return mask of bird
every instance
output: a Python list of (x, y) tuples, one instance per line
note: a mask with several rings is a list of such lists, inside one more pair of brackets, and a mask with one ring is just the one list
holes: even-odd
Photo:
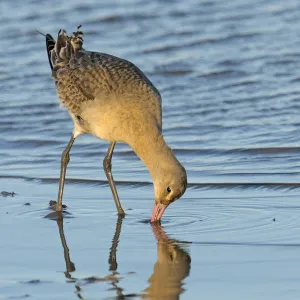
[(70, 151), (75, 140), (78, 136), (88, 133), (110, 143), (103, 162), (103, 166), (116, 206), (119, 215), (124, 215), (125, 213), (121, 205), (112, 173), (112, 155), (117, 142), (127, 143), (146, 166), (151, 176), (154, 187), (154, 205), (151, 218), (152, 223), (160, 220), (166, 208), (173, 202), (183, 195), (187, 186), (187, 176), (186, 171), (164, 139), (162, 132), (162, 99), (158, 90), (140, 69), (135, 65), (127, 60), (108, 54), (84, 50), (83, 45), (83, 33), (78, 25), (76, 31), (69, 36), (64, 28), (59, 30), (56, 41), (50, 34), (44, 35), (46, 39), (46, 48), (50, 66), (60, 102), (68, 111), (73, 121), (74, 125), (70, 140), (62, 153), (58, 197), (55, 209), (58, 213), (63, 211), (62, 199), (67, 166), (70, 160)]

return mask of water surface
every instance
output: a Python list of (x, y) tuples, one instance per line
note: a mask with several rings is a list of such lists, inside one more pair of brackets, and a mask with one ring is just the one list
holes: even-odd
[[(300, 168), (299, 161), (300, 143), (299, 101), (300, 91), (299, 17), (300, 5), (297, 0), (279, 1), (246, 0), (222, 1), (160, 1), (129, 0), (118, 2), (96, 1), (5, 1), (0, 2), (0, 92), (0, 191), (15, 192), (14, 196), (0, 193), (0, 254), (0, 299), (116, 299), (150, 297), (157, 299), (280, 299), (299, 299), (299, 258)], [(122, 204), (127, 216), (119, 220), (101, 164), (109, 144), (87, 135), (79, 137), (72, 149), (63, 202), (68, 206), (64, 219), (50, 220), (44, 217), (52, 211), (48, 209), (49, 200), (56, 200), (61, 154), (70, 138), (72, 123), (67, 112), (59, 106), (46, 55), (44, 39), (35, 30), (56, 34), (61, 27), (72, 33), (78, 24), (83, 24), (85, 48), (108, 53), (130, 60), (141, 68), (161, 92), (163, 99), (163, 131), (167, 141), (187, 169), (189, 184), (185, 196), (167, 209), (160, 227), (150, 227), (149, 220), (153, 204), (153, 186), (146, 168), (127, 145), (117, 143), (113, 159), (113, 171)]]

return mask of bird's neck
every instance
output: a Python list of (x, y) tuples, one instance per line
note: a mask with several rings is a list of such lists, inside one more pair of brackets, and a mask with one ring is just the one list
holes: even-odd
[(150, 172), (151, 176), (154, 181), (162, 174), (161, 169), (170, 170), (178, 168), (182, 168), (176, 157), (173, 152), (168, 146), (159, 130), (151, 130), (151, 132), (145, 132), (137, 137), (130, 145), (133, 149), (137, 155), (144, 163)]

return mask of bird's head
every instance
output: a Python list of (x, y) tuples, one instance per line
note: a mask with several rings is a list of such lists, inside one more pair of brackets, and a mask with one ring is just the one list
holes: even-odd
[(187, 185), (187, 177), (185, 169), (179, 163), (176, 168), (172, 168), (171, 170), (165, 170), (162, 175), (154, 179), (154, 184), (155, 202), (151, 218), (151, 222), (159, 221), (161, 218), (166, 208), (173, 202), (181, 197), (184, 193), (186, 189)]

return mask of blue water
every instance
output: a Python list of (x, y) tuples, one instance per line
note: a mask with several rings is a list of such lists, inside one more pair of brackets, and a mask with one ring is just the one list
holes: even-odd
[[(300, 3), (295, 0), (279, 1), (246, 0), (220, 1), (163, 1), (128, 0), (112, 2), (104, 1), (4, 1), (0, 1), (0, 191), (12, 192), (16, 195), (0, 194), (0, 299), (114, 299), (150, 297), (157, 299), (299, 299), (300, 195), (300, 121), (299, 117), (300, 79)], [(44, 38), (36, 30), (55, 35), (61, 27), (72, 33), (79, 24), (83, 25), (85, 49), (108, 53), (130, 60), (142, 69), (161, 92), (163, 100), (163, 129), (165, 138), (187, 170), (189, 184), (185, 195), (168, 208), (163, 218), (161, 228), (152, 228), (149, 223), (153, 202), (153, 187), (147, 169), (127, 145), (117, 143), (113, 159), (113, 171), (121, 201), (127, 215), (123, 220), (118, 220), (113, 199), (101, 164), (109, 144), (88, 135), (79, 137), (72, 148), (64, 196), (67, 212), (63, 220), (50, 220), (44, 217), (52, 211), (47, 207), (50, 200), (56, 200), (61, 154), (69, 140), (73, 124), (66, 110), (60, 107), (47, 60)]]

